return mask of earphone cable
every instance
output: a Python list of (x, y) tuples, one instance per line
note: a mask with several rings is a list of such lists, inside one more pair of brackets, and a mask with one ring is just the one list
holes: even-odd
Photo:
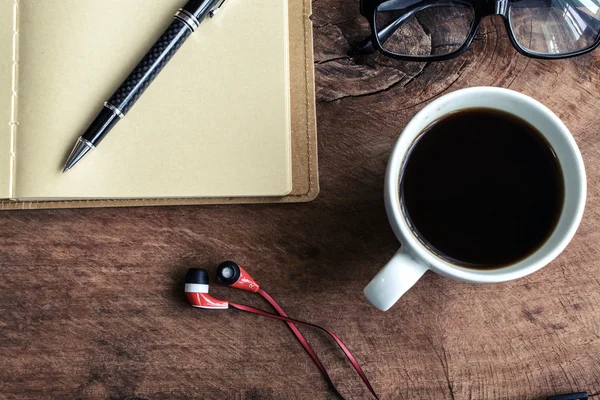
[(379, 398), (364, 372), (348, 348), (333, 332), (328, 329), (315, 324), (293, 319), (279, 315), (272, 314), (256, 308), (240, 304), (230, 302), (229, 306), (244, 312), (256, 314), (294, 324), (298, 324), (308, 326), (322, 330), (332, 337), (336, 343), (343, 351), (373, 396), (378, 400)]
[[(314, 362), (328, 383), (338, 396), (343, 399), (344, 398), (335, 385), (329, 375), (326, 369), (312, 348), (297, 327), (291, 322), (286, 321), (286, 323), (297, 339)], [(257, 293), (263, 297), (277, 312), (280, 316), (289, 317), (275, 300), (275, 299), (262, 289), (259, 289)]]

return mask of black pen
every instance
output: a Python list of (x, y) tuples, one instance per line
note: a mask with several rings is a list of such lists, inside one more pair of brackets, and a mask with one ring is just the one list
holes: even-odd
[(181, 46), (199, 26), (207, 16), (212, 18), (221, 7), (226, 0), (191, 0), (176, 13), (174, 20), (171, 24), (125, 81), (106, 103), (96, 118), (77, 142), (66, 162), (63, 172), (67, 171), (77, 164), (83, 157), (96, 147), (121, 118), (125, 116), (139, 98), (170, 60)]

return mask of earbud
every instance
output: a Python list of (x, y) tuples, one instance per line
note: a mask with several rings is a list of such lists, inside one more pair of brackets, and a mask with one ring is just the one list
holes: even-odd
[(187, 271), (185, 282), (185, 289), (186, 297), (193, 307), (205, 309), (228, 309), (229, 305), (227, 301), (220, 300), (216, 299), (208, 294), (209, 290), (209, 277), (208, 272), (204, 269), (196, 268), (192, 268)]
[(259, 289), (259, 285), (255, 282), (245, 270), (236, 263), (232, 261), (226, 261), (218, 266), (217, 273), (218, 281), (222, 283), (238, 289), (240, 289), (256, 293)]
[(317, 328), (322, 330), (332, 337), (344, 353), (369, 390), (377, 400), (379, 399), (371, 384), (358, 363), (345, 344), (331, 331), (318, 325), (289, 318), (285, 312), (273, 298), (263, 290), (259, 290), (259, 286), (242, 267), (231, 261), (227, 261), (218, 266), (217, 275), (220, 282), (236, 288), (256, 293), (263, 297), (277, 312), (277, 315), (259, 309), (241, 304), (219, 300), (214, 298), (208, 294), (209, 288), (209, 276), (206, 270), (198, 268), (192, 268), (187, 271), (185, 282), (186, 297), (193, 307), (205, 309), (225, 309), (229, 308), (286, 322), (290, 329), (317, 366), (325, 378), (337, 394), (341, 396), (318, 357), (297, 327), (296, 324)]

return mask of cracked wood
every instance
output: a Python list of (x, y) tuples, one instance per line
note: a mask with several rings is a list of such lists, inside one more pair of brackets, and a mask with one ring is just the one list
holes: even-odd
[[(440, 63), (403, 63), (376, 54), (360, 60), (347, 57), (348, 50), (369, 32), (358, 12), (358, 0), (314, 0), (314, 14), (321, 185), (322, 195), (312, 204), (88, 210), (29, 211), (0, 213), (0, 398), (5, 399), (311, 399), (333, 399), (319, 373), (284, 324), (230, 311), (204, 312), (189, 308), (183, 295), (183, 275), (189, 266), (205, 267), (212, 271), (224, 259), (237, 259), (291, 316), (330, 327), (348, 344), (383, 399), (542, 400), (551, 394), (600, 388), (600, 280), (600, 76), (600, 51), (574, 59), (551, 62), (527, 59), (514, 52), (498, 19), (486, 20), (470, 50), (458, 59)], [(478, 85), (508, 86), (542, 101), (562, 118), (580, 145), (588, 171), (589, 197), (583, 223), (569, 248), (547, 268), (519, 281), (492, 285), (472, 285), (428, 274), (387, 313), (376, 312), (362, 297), (362, 288), (396, 251), (399, 245), (387, 223), (382, 196), (386, 163), (394, 142), (410, 118), (435, 97), (453, 90)], [(334, 345), (317, 333), (301, 328), (329, 369), (333, 379), (347, 399), (367, 399), (368, 393)], [(212, 295), (268, 309), (256, 296), (212, 284)]]

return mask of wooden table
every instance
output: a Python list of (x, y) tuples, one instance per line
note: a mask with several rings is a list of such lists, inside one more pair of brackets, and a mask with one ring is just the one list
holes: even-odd
[[(330, 327), (348, 343), (383, 399), (542, 399), (551, 394), (600, 388), (600, 51), (570, 60), (547, 62), (520, 57), (509, 44), (501, 20), (487, 20), (468, 53), (451, 61), (430, 64), (397, 62), (375, 55), (359, 62), (346, 57), (345, 52), (367, 32), (366, 22), (359, 16), (357, 0), (314, 0), (314, 12), (322, 195), (310, 205), (240, 206), (7, 212), (0, 214), (0, 398), (227, 399), (324, 399), (335, 398), (284, 324), (233, 311), (205, 312), (190, 308), (183, 297), (182, 278), (190, 266), (213, 268), (224, 259), (237, 259), (291, 315)], [(477, 85), (507, 86), (540, 100), (560, 116), (575, 135), (588, 168), (589, 198), (583, 222), (571, 246), (547, 268), (517, 282), (475, 286), (428, 274), (390, 311), (382, 314), (367, 304), (361, 293), (363, 287), (399, 247), (388, 225), (382, 201), (383, 174), (391, 148), (406, 122), (431, 99), (457, 89)], [(366, 399), (369, 395), (335, 346), (320, 334), (304, 329), (344, 394), (353, 399)], [(257, 296), (213, 285), (214, 296), (267, 308)]]

